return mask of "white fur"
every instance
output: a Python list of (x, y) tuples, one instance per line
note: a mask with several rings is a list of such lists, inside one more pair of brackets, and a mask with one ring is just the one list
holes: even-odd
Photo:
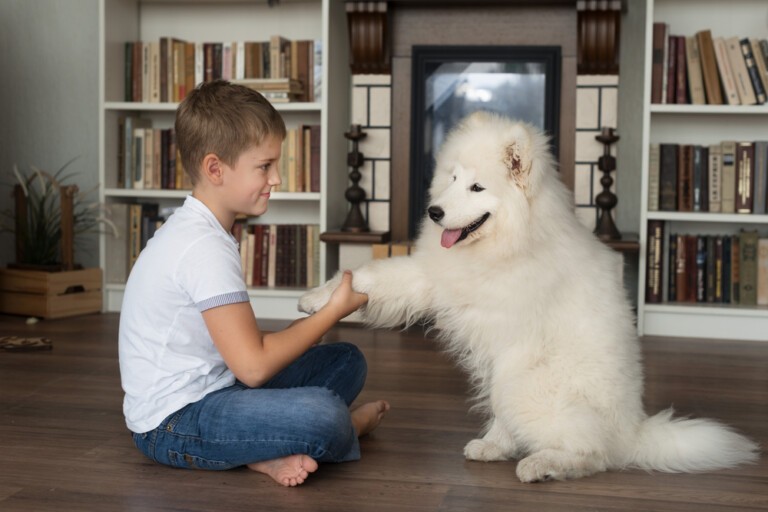
[[(558, 179), (545, 136), (533, 127), (489, 114), (475, 114), (466, 119), (448, 138), (437, 159), (435, 174), (430, 190), (430, 205), (440, 206), (445, 213), (439, 224), (425, 218), (412, 255), (371, 262), (353, 272), (353, 288), (370, 296), (362, 312), (366, 323), (375, 327), (394, 327), (423, 320), (432, 322), (446, 348), (469, 373), (479, 405), (489, 416), (483, 437), (468, 442), (463, 453), (468, 459), (489, 461), (520, 457), (516, 473), (522, 482), (583, 477), (601, 471), (631, 467), (672, 472), (714, 470), (757, 460), (757, 445), (713, 420), (672, 419), (670, 410), (647, 418), (641, 403), (643, 380), (640, 352), (631, 311), (618, 273), (620, 256), (601, 243), (576, 220), (569, 192)], [(478, 230), (448, 249), (440, 247), (442, 229), (461, 228), (487, 212), (492, 214)], [(328, 283), (307, 293), (300, 300), (300, 310), (311, 313), (323, 306), (340, 279), (338, 275)], [(486, 190), (471, 191), (475, 183)]]

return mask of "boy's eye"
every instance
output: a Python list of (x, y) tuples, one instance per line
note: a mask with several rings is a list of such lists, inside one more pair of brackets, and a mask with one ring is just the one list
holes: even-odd
[(480, 192), (486, 189), (480, 185), (481, 184), (476, 183), (472, 185), (470, 189), (473, 192)]

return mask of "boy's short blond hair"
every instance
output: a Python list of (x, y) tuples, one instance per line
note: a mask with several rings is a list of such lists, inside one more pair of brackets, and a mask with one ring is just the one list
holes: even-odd
[(183, 167), (190, 177), (193, 185), (198, 182), (200, 169), (205, 155), (213, 153), (227, 165), (233, 166), (241, 153), (255, 145), (259, 145), (267, 138), (271, 136), (285, 139), (286, 129), (283, 119), (273, 106), (259, 93), (252, 89), (223, 80), (216, 80), (211, 82), (202, 83), (186, 96), (177, 109), (175, 123), (176, 139)]

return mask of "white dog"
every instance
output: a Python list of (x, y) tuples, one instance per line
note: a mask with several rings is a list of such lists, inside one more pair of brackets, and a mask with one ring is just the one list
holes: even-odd
[[(731, 467), (758, 459), (756, 444), (715, 421), (700, 419), (673, 419), (671, 409), (648, 418), (642, 406), (643, 377), (639, 345), (630, 308), (618, 271), (620, 256), (598, 241), (575, 217), (570, 195), (556, 173), (546, 137), (534, 127), (483, 112), (469, 116), (448, 138), (439, 154), (430, 191), (429, 219), (424, 219), (413, 255), (374, 261), (353, 272), (353, 288), (370, 296), (361, 312), (366, 323), (375, 327), (393, 327), (425, 320), (431, 321), (450, 351), (470, 375), (481, 405), (490, 416), (482, 438), (471, 440), (464, 448), (466, 459), (488, 461), (520, 458), (516, 473), (522, 482), (576, 478), (611, 469), (636, 468), (674, 472), (700, 471)], [(300, 310), (311, 313), (323, 306), (339, 281), (339, 276), (302, 296)]]

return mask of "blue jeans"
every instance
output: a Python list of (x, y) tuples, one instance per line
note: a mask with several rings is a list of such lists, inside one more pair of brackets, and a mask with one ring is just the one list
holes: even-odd
[(142, 434), (133, 433), (134, 442), (146, 456), (160, 463), (178, 468), (224, 470), (255, 462), (280, 458), (296, 454), (305, 454), (320, 462), (340, 462), (360, 459), (358, 438), (351, 422), (349, 407), (362, 389), (367, 373), (366, 361), (357, 347), (346, 342), (315, 346), (259, 388), (250, 388), (238, 382), (232, 386), (216, 391), (170, 415), (154, 430)]

